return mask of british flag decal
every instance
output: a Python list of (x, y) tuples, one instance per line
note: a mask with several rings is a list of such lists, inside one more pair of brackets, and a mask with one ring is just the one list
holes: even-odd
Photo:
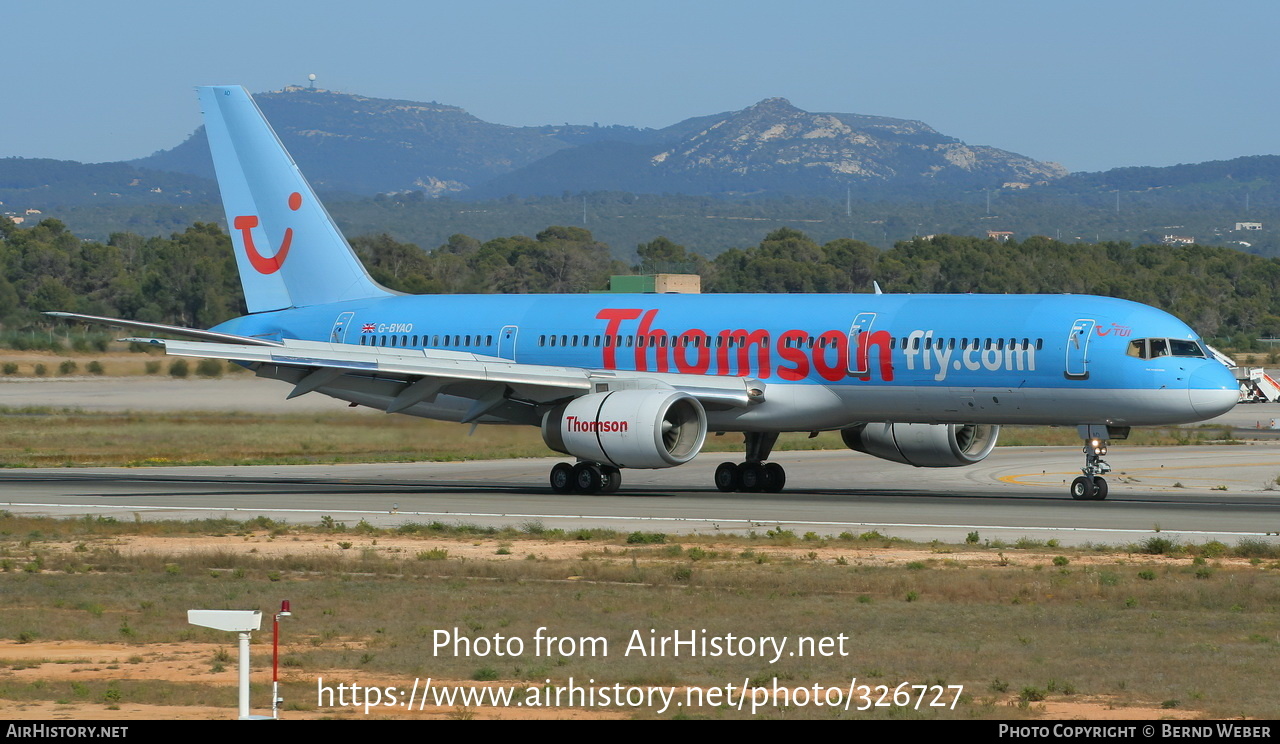
[(366, 323), (362, 325), (362, 333), (374, 333), (376, 329), (376, 325), (371, 323)]

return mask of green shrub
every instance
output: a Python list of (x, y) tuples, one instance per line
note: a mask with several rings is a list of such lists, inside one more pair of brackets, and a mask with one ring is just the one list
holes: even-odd
[(87, 366), (86, 371), (90, 374), (100, 376), (105, 374), (105, 370), (101, 362), (96, 360), (90, 362)]
[(196, 366), (196, 374), (201, 377), (208, 378), (218, 378), (222, 376), (223, 372), (223, 365), (220, 361), (212, 359), (201, 359)]
[(144, 364), (145, 373), (149, 375), (154, 375), (159, 373), (161, 369), (161, 362), (157, 361), (149, 361)]
[(1208, 559), (1213, 559), (1223, 557), (1228, 551), (1228, 546), (1222, 542), (1214, 540), (1204, 544), (1200, 549), (1200, 554)]
[(627, 544), (661, 544), (666, 542), (666, 537), (665, 533), (649, 533), (637, 531), (628, 535)]
[(78, 369), (78, 364), (71, 360), (65, 360), (59, 364), (59, 374), (65, 376), (74, 374)]
[(9, 362), (3, 364), (3, 373), (6, 375), (13, 375), (17, 373), (19, 368), (17, 363)]
[(1066, 566), (1071, 562), (1068, 558), (1064, 556), (1056, 556), (1053, 560), (1053, 565), (1060, 567)]
[(1251, 538), (1240, 539), (1235, 548), (1234, 552), (1236, 556), (1250, 558), (1270, 558), (1277, 556), (1277, 548), (1269, 543), (1263, 540)]
[(178, 359), (171, 362), (168, 369), (168, 374), (173, 377), (180, 378), (186, 378), (189, 374), (189, 363), (184, 359)]
[(1180, 546), (1173, 540), (1166, 538), (1157, 536), (1153, 536), (1140, 543), (1138, 552), (1156, 555), (1165, 555), (1179, 552)]
[(34, 375), (43, 377), (47, 375), (48, 371), (46, 365), (39, 363), (34, 366)]

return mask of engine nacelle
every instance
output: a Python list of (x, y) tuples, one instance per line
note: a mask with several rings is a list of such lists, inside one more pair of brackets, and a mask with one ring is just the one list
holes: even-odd
[(553, 450), (589, 461), (629, 468), (665, 468), (684, 464), (697, 455), (703, 445), (707, 431), (706, 414), (700, 402), (687, 393), (672, 390), (634, 389), (585, 395), (553, 409), (544, 416), (541, 429), (544, 441)]
[(920, 467), (952, 467), (972, 465), (985, 459), (996, 445), (999, 429), (996, 425), (960, 424), (936, 424), (868, 423), (842, 430), (843, 441), (850, 448), (879, 458)]

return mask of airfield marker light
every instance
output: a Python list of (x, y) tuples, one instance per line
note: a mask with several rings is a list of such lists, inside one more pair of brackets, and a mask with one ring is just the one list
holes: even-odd
[(278, 657), (279, 635), (279, 623), (281, 618), (292, 617), (289, 600), (282, 600), (280, 611), (274, 614), (273, 629), (273, 668), (272, 691), (272, 718), (279, 720), (279, 707), (283, 700), (279, 695), (278, 684)]

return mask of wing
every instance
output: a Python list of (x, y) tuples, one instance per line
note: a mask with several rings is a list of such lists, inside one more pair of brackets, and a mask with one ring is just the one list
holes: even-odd
[(145, 339), (165, 346), (168, 355), (222, 359), (243, 363), (261, 377), (284, 380), (295, 385), (288, 398), (315, 391), (356, 404), (383, 410), (463, 422), (539, 424), (545, 407), (590, 393), (621, 389), (662, 388), (686, 391), (710, 409), (745, 408), (764, 401), (764, 384), (752, 378), (617, 371), (516, 363), (499, 357), (431, 349), (401, 349), (285, 339), (277, 345)]

